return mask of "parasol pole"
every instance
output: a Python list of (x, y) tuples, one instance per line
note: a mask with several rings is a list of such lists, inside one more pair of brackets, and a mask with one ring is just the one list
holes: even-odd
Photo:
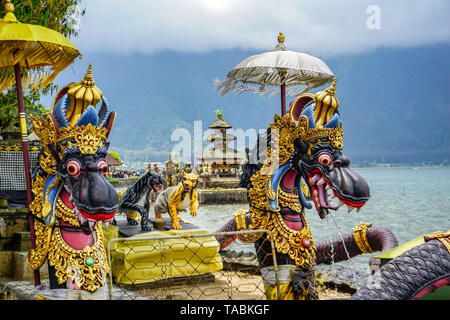
[(285, 84), (284, 82), (281, 86), (281, 116), (284, 116), (286, 113), (286, 95), (285, 88)]
[(283, 117), (286, 113), (286, 85), (285, 83), (286, 71), (280, 71), (281, 84), (280, 88), (281, 102), (281, 116)]
[[(28, 139), (26, 124), (26, 118), (23, 95), (22, 82), (22, 78), (20, 68), (20, 64), (19, 62), (14, 65), (16, 88), (18, 103), (22, 148), (25, 171), (26, 189), (28, 209), (30, 209), (32, 198), (31, 188), (32, 188), (29, 156)], [(29, 213), (28, 217), (30, 230), (31, 244), (31, 248), (35, 249), (36, 242), (33, 217)], [(40, 285), (40, 276), (39, 269), (34, 270), (34, 276), (35, 286)]]

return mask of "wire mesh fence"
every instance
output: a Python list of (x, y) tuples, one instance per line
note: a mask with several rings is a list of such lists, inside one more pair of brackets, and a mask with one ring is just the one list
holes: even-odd
[(187, 233), (175, 235), (121, 238), (116, 238), (109, 241), (108, 246), (108, 257), (111, 268), (109, 275), (110, 298), (113, 299), (113, 289), (115, 298), (122, 296), (126, 299), (135, 299), (136, 293), (149, 299), (168, 300), (262, 300), (266, 298), (263, 279), (260, 272), (257, 256), (261, 256), (261, 252), (257, 252), (253, 244), (246, 244), (237, 240), (230, 243), (225, 249), (221, 249), (215, 237), (236, 238), (239, 234), (262, 233), (271, 244), (272, 253), (265, 253), (268, 259), (272, 260), (277, 280), (277, 264), (274, 246), (270, 234), (267, 230), (256, 230), (214, 233)]

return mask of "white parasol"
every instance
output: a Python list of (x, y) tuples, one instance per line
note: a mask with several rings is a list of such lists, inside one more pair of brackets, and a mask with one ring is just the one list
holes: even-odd
[[(254, 91), (255, 93), (264, 94), (271, 93), (270, 97), (281, 92), (281, 103), (282, 115), (286, 114), (286, 95), (291, 96), (295, 96), (309, 90), (326, 84), (330, 82), (334, 79), (334, 75), (330, 69), (323, 61), (316, 57), (303, 53), (287, 50), (284, 44), (284, 34), (280, 32), (278, 38), (278, 43), (273, 50), (260, 54), (251, 56), (245, 59), (233, 68), (227, 75), (226, 79), (222, 81), (215, 80), (215, 85), (217, 90), (221, 90), (219, 94), (224, 95), (231, 91), (237, 94), (247, 91)], [(286, 86), (290, 87), (286, 93)]]

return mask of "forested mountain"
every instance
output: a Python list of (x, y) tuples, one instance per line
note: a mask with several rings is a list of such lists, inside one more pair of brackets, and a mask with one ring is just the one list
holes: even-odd
[[(87, 68), (89, 62), (93, 62), (93, 72), (96, 83), (118, 115), (110, 137), (111, 149), (117, 152), (124, 161), (164, 161), (176, 142), (170, 140), (174, 128), (184, 128), (193, 133), (194, 121), (203, 121), (203, 131), (216, 118), (215, 109), (222, 109), (224, 118), (236, 128), (249, 128), (262, 129), (267, 127), (275, 112), (280, 113), (280, 99), (278, 95), (271, 98), (249, 92), (236, 96), (232, 94), (221, 97), (214, 88), (213, 79), (223, 80), (229, 70), (246, 57), (261, 52), (238, 50), (226, 50), (202, 54), (170, 52), (165, 51), (150, 55), (134, 54), (130, 55), (94, 54), (85, 54), (84, 59), (62, 73), (56, 81), (60, 85), (80, 80)], [(365, 165), (377, 162), (418, 164), (427, 163), (444, 163), (450, 160), (450, 59), (450, 45), (436, 45), (426, 47), (397, 49), (382, 48), (372, 52), (336, 57), (319, 57), (327, 63), (338, 79), (336, 94), (340, 102), (340, 112), (344, 130), (344, 150), (351, 158), (354, 163)], [(324, 86), (313, 91), (323, 90)], [(294, 98), (288, 97), (288, 103)]]

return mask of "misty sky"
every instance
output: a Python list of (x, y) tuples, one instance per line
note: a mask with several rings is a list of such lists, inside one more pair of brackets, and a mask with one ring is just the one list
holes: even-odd
[(380, 47), (407, 47), (446, 42), (450, 42), (450, 30), (448, 16), (450, 12), (450, 0), (341, 0), (337, 1), (313, 0), (140, 0), (84, 0), (81, 6), (86, 8), (86, 15), (81, 18), (79, 37), (71, 40), (83, 53), (96, 52), (104, 52), (124, 54), (135, 53), (153, 53), (164, 50), (172, 50), (186, 52), (205, 52), (238, 48), (245, 49), (270, 50), (276, 43), (276, 38), (279, 31), (284, 32), (288, 49), (306, 52), (323, 56), (362, 52)]

